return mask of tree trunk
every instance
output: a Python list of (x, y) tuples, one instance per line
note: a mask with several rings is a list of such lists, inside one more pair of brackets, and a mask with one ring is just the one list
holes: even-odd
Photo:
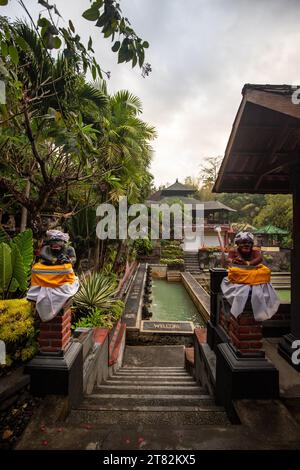
[(118, 244), (116, 256), (113, 264), (112, 271), (115, 272), (116, 272), (118, 266), (120, 261), (123, 249), (124, 241), (125, 240), (118, 240)]
[[(21, 217), (20, 232), (24, 232), (26, 230), (27, 226), (27, 220), (28, 210), (23, 205), (22, 208)], [(27, 180), (26, 185), (25, 191), (25, 195), (28, 199), (29, 198), (31, 186), (31, 184), (29, 180)]]

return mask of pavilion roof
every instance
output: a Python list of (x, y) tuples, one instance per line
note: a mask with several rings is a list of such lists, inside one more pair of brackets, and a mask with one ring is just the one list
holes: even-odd
[(218, 176), (213, 191), (217, 192), (268, 193), (291, 193), (290, 180), (291, 167), (300, 164), (300, 105), (294, 104), (291, 97), (297, 88), (289, 85), (266, 85), (246, 84), (243, 88), (242, 93), (243, 97), (235, 119)]
[(179, 182), (177, 178), (176, 180), (177, 181), (165, 189), (164, 187), (161, 191), (164, 193), (169, 192), (167, 191), (189, 192), (191, 193), (196, 192), (196, 189), (191, 186), (185, 185)]
[(285, 235), (289, 233), (287, 230), (283, 229), (280, 228), (270, 224), (257, 229), (256, 229), (254, 233), (257, 234), (261, 234), (280, 235)]
[(233, 232), (236, 233), (242, 231), (255, 232), (256, 228), (250, 224), (241, 222), (235, 222), (230, 224)]
[(191, 197), (183, 196), (165, 196), (158, 200), (150, 199), (147, 201), (148, 205), (153, 204), (165, 204), (163, 203), (170, 204), (182, 202), (180, 203), (185, 204), (192, 204), (194, 207), (197, 204), (204, 204), (204, 211), (215, 210), (225, 210), (227, 211), (236, 212), (236, 210), (229, 207), (218, 201), (203, 201)]

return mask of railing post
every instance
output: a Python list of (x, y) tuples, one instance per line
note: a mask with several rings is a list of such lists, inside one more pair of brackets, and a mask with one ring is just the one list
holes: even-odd
[(228, 340), (220, 327), (220, 304), (222, 292), (221, 289), (221, 285), (223, 278), (227, 276), (227, 270), (220, 268), (211, 268), (210, 271), (210, 320), (207, 325), (207, 342), (211, 349), (215, 351), (217, 345), (221, 342), (227, 342)]

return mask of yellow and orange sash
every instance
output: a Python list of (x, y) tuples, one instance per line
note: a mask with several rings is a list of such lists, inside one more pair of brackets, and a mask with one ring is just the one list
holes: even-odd
[(271, 270), (267, 267), (261, 264), (257, 266), (251, 267), (251, 269), (236, 267), (230, 267), (228, 271), (228, 279), (231, 283), (240, 284), (244, 284), (255, 285), (269, 283), (271, 276)]
[(73, 284), (75, 281), (75, 275), (71, 263), (68, 263), (60, 265), (47, 265), (40, 263), (35, 263), (32, 268), (31, 282), (31, 286), (35, 286), (50, 287), (54, 288), (66, 284)]

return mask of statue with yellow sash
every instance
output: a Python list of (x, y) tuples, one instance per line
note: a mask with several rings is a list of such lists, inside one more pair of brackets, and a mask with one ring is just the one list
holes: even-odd
[(79, 282), (73, 270), (73, 265), (76, 261), (76, 257), (74, 248), (67, 245), (69, 238), (68, 234), (58, 230), (50, 230), (46, 232), (47, 238), (46, 242), (42, 248), (39, 256), (38, 262), (33, 265), (31, 279), (31, 286), (27, 294), (27, 299), (35, 302), (37, 311), (42, 321), (49, 321), (54, 318), (69, 299), (74, 296), (79, 287)]
[(228, 268), (228, 276), (222, 280), (221, 288), (224, 296), (231, 306), (230, 312), (236, 318), (242, 313), (248, 299), (251, 299), (252, 310), (256, 321), (263, 321), (269, 319), (277, 312), (280, 302), (276, 293), (270, 282), (271, 272), (269, 268), (262, 264), (263, 259), (260, 250), (254, 247), (254, 237), (252, 233), (248, 232), (241, 232), (236, 235), (235, 240), (237, 247), (230, 250), (226, 260), (223, 254), (223, 266)]

